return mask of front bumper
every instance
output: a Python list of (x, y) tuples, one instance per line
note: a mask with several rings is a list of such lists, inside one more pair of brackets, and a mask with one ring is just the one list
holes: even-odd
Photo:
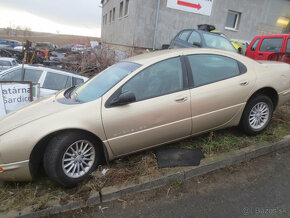
[(0, 168), (4, 169), (2, 170), (4, 171), (0, 172), (0, 181), (31, 181), (32, 179), (29, 168), (29, 160), (25, 160), (27, 161), (22, 161), (13, 163), (5, 164), (0, 164)]

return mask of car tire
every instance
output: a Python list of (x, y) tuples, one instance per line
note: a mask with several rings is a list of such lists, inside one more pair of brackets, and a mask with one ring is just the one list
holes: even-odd
[(267, 96), (263, 95), (259, 95), (259, 96), (254, 97), (249, 100), (244, 110), (240, 124), (240, 126), (246, 134), (251, 135), (255, 135), (260, 133), (264, 131), (269, 124), (272, 118), (273, 112), (273, 104), (271, 99)]
[(78, 132), (66, 132), (57, 135), (50, 141), (45, 151), (43, 160), (43, 164), (45, 171), (50, 178), (60, 185), (64, 187), (74, 187), (85, 179), (92, 171), (96, 169), (97, 165), (100, 164), (101, 158), (101, 149), (97, 142), (95, 138), (88, 135), (84, 133)]

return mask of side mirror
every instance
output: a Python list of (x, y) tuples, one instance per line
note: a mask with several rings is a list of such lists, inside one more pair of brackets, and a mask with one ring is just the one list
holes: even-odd
[(193, 45), (197, 47), (201, 47), (201, 43), (197, 42), (193, 42)]
[(135, 97), (134, 93), (133, 93), (129, 91), (124, 93), (123, 93), (116, 98), (112, 100), (111, 104), (109, 105), (114, 106), (118, 106), (128, 104), (136, 101), (136, 97)]

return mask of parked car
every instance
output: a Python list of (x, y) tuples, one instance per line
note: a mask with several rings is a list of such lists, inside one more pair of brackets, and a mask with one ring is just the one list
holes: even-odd
[(290, 66), (284, 63), (270, 62), (265, 64), (257, 62), (233, 52), (213, 49), (174, 49), (148, 53), (125, 60), (110, 67), (80, 86), (67, 89), (33, 103), (1, 119), (0, 126), (0, 180), (20, 181), (31, 180), (37, 171), (38, 166), (42, 163), (48, 176), (59, 184), (68, 187), (74, 186), (85, 179), (101, 162), (104, 157), (109, 161), (118, 157), (210, 131), (238, 125), (248, 134), (253, 135), (262, 132), (268, 125), (276, 108), (290, 99)]
[(173, 39), (170, 44), (169, 48), (213, 48), (226, 50), (231, 51), (236, 53), (237, 51), (230, 41), (226, 38), (217, 34), (205, 31), (192, 29), (186, 29), (181, 31), (173, 38)]
[(52, 51), (56, 49), (57, 46), (52, 43), (48, 42), (36, 42), (34, 46), (36, 48), (44, 50), (48, 50)]
[(287, 53), (280, 52), (276, 53), (273, 53), (268, 56), (268, 60), (272, 61), (276, 61), (283, 62), (290, 64), (290, 53)]
[(87, 47), (85, 45), (81, 44), (77, 44), (73, 46), (71, 50), (74, 51), (83, 51), (87, 50)]
[(0, 71), (2, 71), (18, 65), (17, 60), (16, 62), (15, 58), (0, 57)]
[(13, 48), (17, 46), (22, 46), (22, 42), (15, 40), (2, 39), (1, 41), (0, 39), (0, 44), (3, 45), (9, 46), (9, 47)]
[(0, 72), (0, 81), (30, 81), (34, 83), (40, 83), (40, 97), (46, 96), (54, 93), (60, 90), (74, 86), (78, 85), (88, 80), (88, 78), (75, 73), (68, 72), (49, 68), (28, 65), (24, 65), (24, 80), (22, 80), (22, 65), (15, 67), (8, 70)]
[(245, 55), (255, 60), (268, 60), (268, 56), (273, 53), (282, 52), (290, 53), (290, 34), (278, 34), (276, 35), (265, 35), (257, 36), (253, 39), (248, 47)]
[(59, 53), (67, 53), (72, 51), (72, 47), (74, 47), (74, 45), (63, 45), (65, 46), (61, 46), (61, 47), (56, 49), (55, 51)]

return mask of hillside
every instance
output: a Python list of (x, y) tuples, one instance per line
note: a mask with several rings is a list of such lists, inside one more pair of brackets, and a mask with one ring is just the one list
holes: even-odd
[(91, 41), (100, 41), (100, 38), (98, 37), (85, 36), (71, 35), (58, 34), (48, 33), (36, 32), (30, 31), (18, 30), (12, 29), (8, 31), (7, 29), (0, 28), (0, 39), (10, 39), (14, 40), (23, 41), (29, 40), (33, 42), (50, 42), (59, 46), (66, 45), (64, 44), (76, 43), (81, 42), (88, 43)]

